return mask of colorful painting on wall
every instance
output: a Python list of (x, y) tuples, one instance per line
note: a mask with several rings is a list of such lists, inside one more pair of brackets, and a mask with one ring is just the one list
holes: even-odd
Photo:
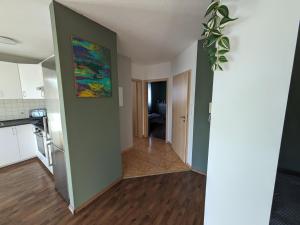
[(75, 83), (77, 94), (76, 92), (77, 97), (91, 97), (91, 98), (112, 96), (111, 69), (111, 61), (110, 50), (97, 44), (82, 39), (74, 36), (72, 37), (73, 59), (74, 67)]

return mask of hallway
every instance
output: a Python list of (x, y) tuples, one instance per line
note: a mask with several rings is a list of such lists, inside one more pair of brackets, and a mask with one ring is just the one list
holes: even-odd
[(190, 170), (188, 166), (183, 162), (181, 160), (173, 150), (170, 145), (163, 140), (155, 138), (150, 138), (148, 139), (144, 138), (139, 139), (134, 139), (134, 146), (130, 149), (122, 153), (123, 169), (123, 177), (126, 178), (145, 176), (175, 172), (186, 171)]

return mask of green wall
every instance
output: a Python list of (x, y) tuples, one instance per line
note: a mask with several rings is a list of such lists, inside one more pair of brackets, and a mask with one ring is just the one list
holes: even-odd
[(206, 51), (204, 50), (202, 41), (200, 40), (198, 43), (197, 59), (196, 80), (195, 96), (194, 119), (193, 143), (192, 162), (192, 168), (200, 172), (205, 173), (207, 172), (208, 149), (209, 145), (209, 137), (210, 123), (208, 122), (209, 114), (209, 103), (211, 102), (212, 98), (213, 77), (213, 73), (210, 68), (208, 61), (208, 56)]
[[(108, 186), (113, 182), (120, 178), (122, 174), (119, 131), (118, 83), (117, 76), (117, 56), (116, 33), (102, 26), (54, 1), (50, 6), (51, 17), (54, 41), (55, 53), (61, 102), (62, 118), (62, 123), (64, 134), (64, 144), (66, 153), (68, 184), (70, 195), (70, 203), (75, 209)], [(92, 98), (77, 98), (74, 83), (71, 38), (72, 34), (82, 38), (101, 45), (111, 50), (111, 57), (113, 93), (112, 97)]]

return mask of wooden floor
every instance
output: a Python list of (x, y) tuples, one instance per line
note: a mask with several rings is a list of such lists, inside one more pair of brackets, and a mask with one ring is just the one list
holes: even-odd
[(123, 169), (123, 177), (125, 178), (145, 176), (176, 172), (183, 171), (188, 171), (189, 167), (184, 163), (181, 160), (174, 151), (169, 144), (168, 144), (163, 140), (155, 138), (144, 138), (140, 139), (136, 139), (133, 148), (130, 149), (122, 153)]
[(63, 225), (67, 224), (74, 225), (148, 225), (152, 224), (159, 225), (202, 225), (203, 221), (204, 201), (205, 177), (190, 171), (139, 178), (125, 179), (101, 196), (92, 204), (74, 216), (71, 215), (66, 205), (54, 189), (53, 181), (49, 175), (36, 160), (28, 164), (0, 170), (0, 225)]

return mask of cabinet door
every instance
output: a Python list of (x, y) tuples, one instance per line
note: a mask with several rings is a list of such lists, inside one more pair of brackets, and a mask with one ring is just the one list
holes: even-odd
[(33, 125), (29, 124), (25, 125), (21, 125), (16, 127), (17, 131), (17, 137), (19, 146), (20, 154), (20, 159), (23, 160), (24, 160), (35, 157), (36, 156), (37, 146), (36, 138), (33, 132), (34, 132), (34, 130)]
[(43, 97), (43, 92), (37, 88), (41, 88), (43, 85), (43, 79), (42, 68), (40, 64), (18, 64), (20, 76), (22, 91), (23, 99), (42, 99)]
[(1, 167), (15, 163), (19, 161), (20, 161), (20, 156), (16, 132), (16, 128), (14, 127), (9, 127), (5, 128), (0, 128), (0, 144), (1, 142), (0, 149), (0, 167)]
[(2, 62), (0, 60), (0, 81), (1, 79), (0, 86), (0, 99), (22, 99), (21, 86), (18, 68), (18, 65), (14, 63)]

